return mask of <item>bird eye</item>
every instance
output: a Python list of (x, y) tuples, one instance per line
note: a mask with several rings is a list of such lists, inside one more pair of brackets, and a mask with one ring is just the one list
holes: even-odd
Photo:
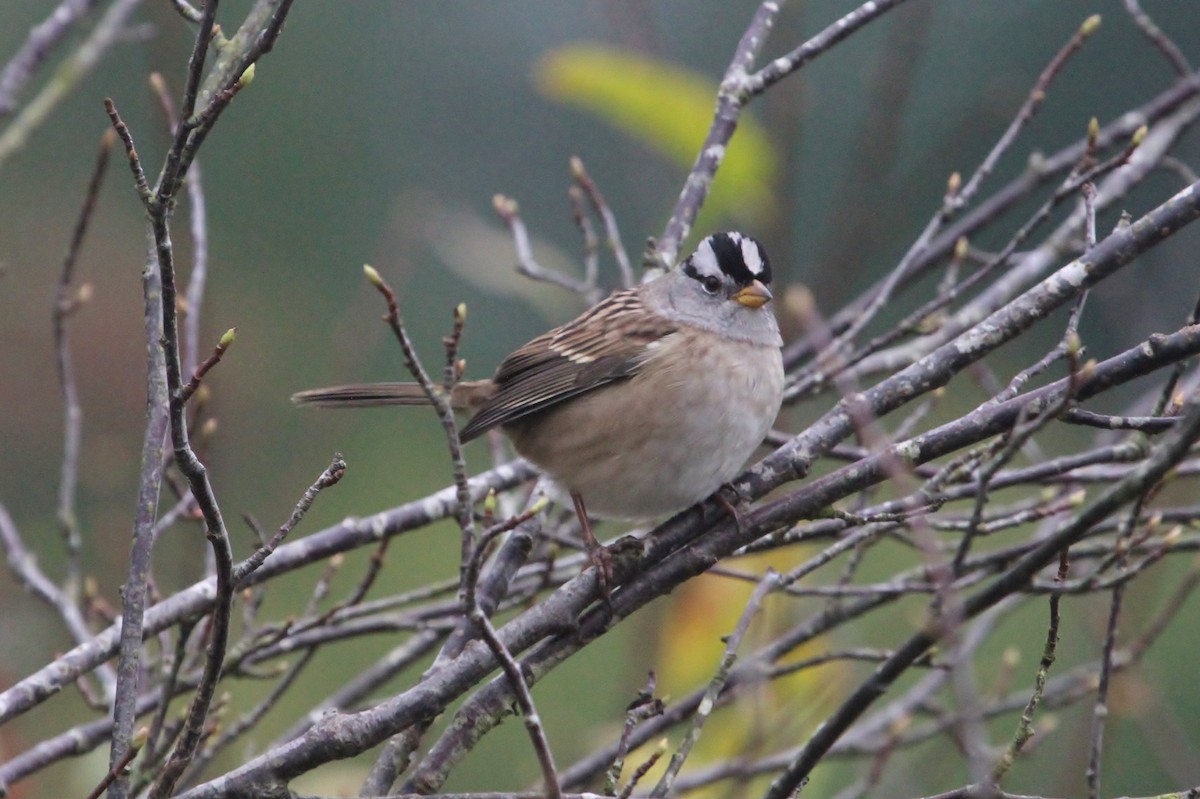
[(701, 283), (704, 290), (710, 294), (716, 294), (721, 286), (721, 281), (717, 276), (709, 275), (702, 278)]

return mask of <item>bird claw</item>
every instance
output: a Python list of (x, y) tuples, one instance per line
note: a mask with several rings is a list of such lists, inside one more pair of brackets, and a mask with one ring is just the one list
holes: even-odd
[(739, 505), (743, 504), (743, 499), (731, 483), (725, 483), (714, 492), (712, 499), (720, 505), (733, 520), (739, 533), (744, 533), (742, 514)]
[(614, 566), (612, 554), (602, 545), (601, 546), (594, 538), (587, 543), (587, 552), (590, 563), (596, 570), (600, 591), (605, 604), (609, 605), (611, 588), (614, 581)]

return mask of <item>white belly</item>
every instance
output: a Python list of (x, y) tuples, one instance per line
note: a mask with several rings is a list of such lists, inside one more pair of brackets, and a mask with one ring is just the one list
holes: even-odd
[[(539, 429), (536, 444), (528, 434), (528, 427), (518, 422), (505, 428), (520, 453), (545, 471), (562, 490), (580, 492), (591, 515), (610, 518), (647, 519), (674, 513), (705, 498), (738, 474), (768, 432), (781, 406), (783, 374), (780, 350), (726, 341), (718, 351), (693, 344), (686, 389), (678, 371), (656, 360), (675, 347), (687, 346), (692, 337), (671, 336), (642, 371), (627, 381), (615, 383), (568, 401), (528, 420)], [(696, 359), (704, 369), (694, 370)]]

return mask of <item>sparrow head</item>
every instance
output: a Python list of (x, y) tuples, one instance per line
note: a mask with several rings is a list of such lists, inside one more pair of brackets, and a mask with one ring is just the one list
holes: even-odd
[(726, 298), (750, 309), (759, 309), (773, 298), (769, 288), (772, 278), (770, 262), (763, 247), (757, 240), (737, 232), (714, 234), (704, 239), (693, 254), (681, 264), (681, 271), (696, 282), (707, 295)]
[(721, 232), (706, 237), (692, 254), (663, 279), (648, 284), (657, 289), (664, 313), (675, 319), (736, 338), (758, 343), (779, 342), (779, 335), (775, 317), (766, 306), (772, 298), (770, 287), (773, 272), (764, 247), (752, 237), (736, 232)]

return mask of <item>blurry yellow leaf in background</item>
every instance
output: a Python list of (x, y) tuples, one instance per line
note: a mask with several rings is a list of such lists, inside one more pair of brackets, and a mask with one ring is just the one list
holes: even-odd
[[(537, 89), (549, 98), (582, 109), (634, 138), (685, 170), (690, 169), (702, 146), (713, 115), (718, 87), (713, 80), (679, 67), (628, 52), (579, 43), (551, 51), (534, 69)], [(706, 215), (738, 219), (762, 219), (772, 213), (772, 185), (778, 161), (776, 151), (759, 123), (744, 112), (705, 207)]]
[[(743, 699), (732, 709), (717, 710), (690, 758), (693, 768), (750, 753), (764, 756), (806, 739), (824, 714), (832, 710), (844, 686), (845, 664), (834, 663), (738, 687)], [(726, 646), (724, 638), (734, 630), (755, 585), (754, 580), (736, 580), (727, 576), (707, 575), (679, 587), (662, 622), (656, 667), (659, 694), (679, 699), (707, 685), (715, 674)], [(768, 596), (741, 645), (735, 667), (744, 663), (767, 642), (783, 637), (786, 631), (803, 621), (804, 615), (797, 616), (795, 603)], [(783, 571), (794, 564), (774, 553), (738, 558), (733, 567), (749, 576), (760, 577), (769, 565)], [(789, 652), (777, 665), (803, 660), (828, 650), (833, 642), (822, 636)], [(712, 786), (693, 793), (703, 799), (729, 796), (727, 786)], [(758, 795), (770, 780), (769, 775), (744, 786), (744, 795)]]

